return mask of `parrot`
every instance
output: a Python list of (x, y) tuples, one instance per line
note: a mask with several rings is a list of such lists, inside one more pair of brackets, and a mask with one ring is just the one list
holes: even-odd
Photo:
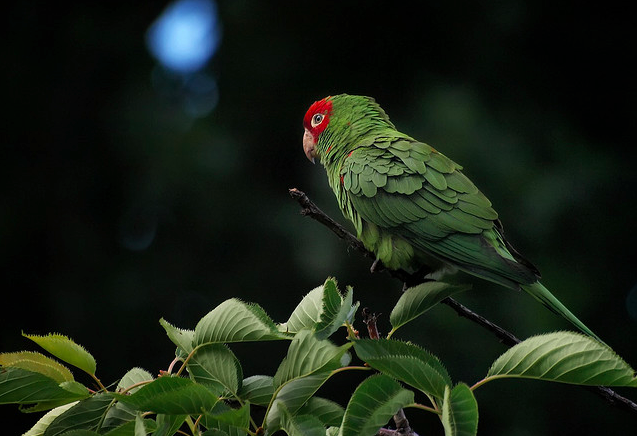
[(541, 283), (539, 270), (515, 250), (505, 238), (503, 227), (490, 201), (462, 171), (463, 167), (431, 146), (397, 130), (386, 113), (372, 97), (341, 94), (327, 97), (312, 103), (303, 119), (303, 147), (306, 157), (314, 164), (317, 158), (325, 169), (329, 185), (335, 194), (341, 212), (354, 226), (357, 238), (376, 256), (372, 271), (379, 261), (387, 268), (420, 271), (423, 267), (434, 272), (427, 275), (428, 281), (462, 272), (516, 290), (525, 291), (553, 312), (563, 317), (584, 333), (603, 342)]

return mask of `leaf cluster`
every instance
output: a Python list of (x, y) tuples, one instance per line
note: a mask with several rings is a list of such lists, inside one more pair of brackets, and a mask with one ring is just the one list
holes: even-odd
[[(56, 358), (38, 352), (26, 351), (0, 354), (0, 404), (17, 404), (23, 412), (49, 411), (25, 434), (48, 436), (129, 436), (186, 434), (212, 436), (269, 435), (281, 431), (291, 436), (311, 435), (352, 436), (376, 435), (401, 409), (413, 409), (437, 415), (446, 435), (476, 435), (478, 426), (478, 404), (473, 392), (490, 381), (504, 378), (527, 378), (573, 384), (637, 387), (635, 371), (606, 345), (579, 333), (558, 332), (532, 337), (513, 347), (496, 359), (484, 378), (473, 385), (454, 381), (438, 358), (420, 346), (392, 338), (399, 328), (421, 315), (443, 299), (468, 288), (437, 282), (428, 282), (409, 289), (403, 294), (390, 315), (392, 329), (386, 338), (361, 338), (354, 326), (358, 303), (353, 302), (353, 290), (349, 287), (342, 293), (333, 278), (305, 295), (285, 323), (276, 324), (260, 306), (235, 299), (224, 301), (201, 319), (193, 330), (179, 328), (162, 319), (160, 323), (176, 347), (175, 358), (167, 369), (155, 377), (144, 369), (134, 368), (125, 373), (114, 388), (107, 389), (96, 376), (96, 361), (88, 351), (63, 335), (24, 335)], [(273, 375), (244, 375), (241, 363), (231, 349), (233, 342), (289, 341), (288, 351)], [(371, 374), (360, 383), (344, 406), (315, 394), (334, 374), (365, 370)], [(98, 389), (92, 389), (76, 380), (66, 363), (91, 377)], [(339, 346), (330, 337), (343, 326), (347, 329), (347, 340)]]

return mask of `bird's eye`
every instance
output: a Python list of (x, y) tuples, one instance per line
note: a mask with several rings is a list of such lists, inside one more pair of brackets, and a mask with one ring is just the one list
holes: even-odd
[(316, 113), (312, 118), (311, 123), (312, 127), (315, 127), (322, 123), (322, 122), (324, 119), (324, 115), (320, 113)]

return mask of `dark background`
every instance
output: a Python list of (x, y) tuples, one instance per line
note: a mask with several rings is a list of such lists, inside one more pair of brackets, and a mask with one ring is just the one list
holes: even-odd
[[(402, 285), (384, 275), (369, 275), (369, 264), (316, 222), (300, 217), (298, 205), (288, 197), (287, 188), (301, 188), (328, 213), (342, 221), (321, 167), (309, 164), (301, 149), (302, 117), (313, 100), (343, 92), (375, 96), (399, 129), (429, 143), (464, 166), (465, 172), (492, 200), (515, 246), (541, 268), (545, 285), (632, 365), (637, 365), (637, 275), (635, 271), (635, 100), (636, 96), (634, 16), (608, 3), (516, 1), (448, 2), (436, 5), (393, 2), (325, 2), (219, 1), (218, 9), (223, 28), (221, 45), (204, 72), (217, 80), (219, 102), (207, 116), (192, 117), (185, 111), (183, 89), (163, 89), (155, 79), (160, 68), (145, 44), (146, 31), (168, 2), (92, 3), (16, 2), (6, 10), (2, 69), (4, 113), (0, 229), (3, 293), (0, 350), (36, 349), (21, 333), (62, 332), (87, 348), (98, 360), (98, 375), (105, 384), (113, 383), (134, 365), (156, 373), (171, 362), (175, 349), (158, 323), (160, 316), (182, 328), (193, 328), (199, 318), (230, 296), (260, 303), (275, 321), (284, 321), (303, 295), (331, 275), (355, 288), (355, 298), (381, 315), (380, 328), (387, 332), (389, 314)], [(625, 435), (635, 428), (637, 416), (615, 408), (591, 393), (573, 386), (521, 380), (492, 381), (476, 391), (480, 412), (480, 435), (588, 434)], [(489, 334), (440, 305), (396, 335), (427, 347), (446, 364), (454, 380), (473, 384), (484, 376), (491, 362), (506, 349)], [(521, 337), (571, 327), (525, 295), (483, 283), (457, 299)], [(287, 344), (269, 344), (256, 350), (247, 345), (232, 347), (244, 364), (244, 375), (273, 374)], [(13, 406), (0, 406), (4, 434), (22, 434), (37, 420), (36, 415), (23, 415)], [(360, 376), (341, 373), (320, 392), (345, 405)], [(443, 434), (436, 417), (411, 409), (407, 414), (418, 434)], [(635, 390), (618, 391), (637, 401)], [(76, 378), (90, 384), (78, 370)]]

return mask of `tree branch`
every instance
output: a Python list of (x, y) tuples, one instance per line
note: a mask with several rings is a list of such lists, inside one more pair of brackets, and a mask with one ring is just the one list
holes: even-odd
[[(302, 207), (301, 214), (312, 218), (326, 226), (340, 238), (344, 240), (352, 247), (367, 257), (375, 260), (376, 256), (365, 248), (361, 241), (317, 207), (303, 191), (293, 188), (288, 192)], [(452, 298), (448, 297), (441, 302), (451, 307), (460, 316), (470, 320), (492, 333), (503, 344), (510, 347), (520, 342), (515, 335), (469, 309)], [(598, 386), (600, 387), (585, 387), (605, 399), (611, 404), (620, 408), (637, 414), (637, 403), (630, 400), (618, 394), (610, 388)], [(402, 270), (390, 270), (376, 264), (374, 271), (383, 271), (411, 286), (420, 283), (424, 280), (421, 276)]]

